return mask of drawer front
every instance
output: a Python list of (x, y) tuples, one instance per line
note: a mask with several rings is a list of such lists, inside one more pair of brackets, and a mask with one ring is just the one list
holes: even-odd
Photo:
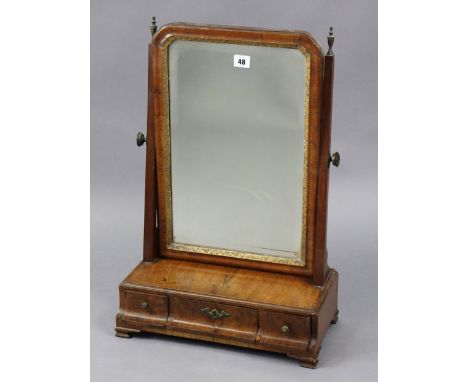
[(311, 330), (310, 317), (301, 316), (290, 314), (265, 311), (262, 318), (262, 327), (263, 331), (261, 343), (274, 345), (282, 347), (293, 348), (304, 350), (306, 350), (310, 340)]
[(181, 328), (193, 331), (210, 333), (225, 337), (233, 337), (253, 342), (257, 333), (258, 327), (257, 311), (252, 309), (223, 304), (173, 297), (171, 301), (170, 327)]
[(227, 305), (217, 305), (213, 308), (207, 303), (207, 309), (215, 309), (226, 312), (229, 316), (222, 319), (215, 319), (215, 334), (227, 337), (234, 337), (237, 339), (242, 339), (250, 342), (254, 342), (258, 331), (258, 312), (254, 309), (240, 307)]
[(132, 321), (146, 322), (154, 325), (163, 326), (166, 324), (168, 313), (168, 304), (166, 296), (128, 291), (126, 290), (124, 315), (124, 319)]
[(170, 304), (170, 315), (169, 324), (171, 327), (180, 328), (201, 332), (212, 332), (214, 328), (213, 320), (205, 314), (202, 310), (206, 305), (204, 302), (194, 300), (175, 297), (171, 297)]

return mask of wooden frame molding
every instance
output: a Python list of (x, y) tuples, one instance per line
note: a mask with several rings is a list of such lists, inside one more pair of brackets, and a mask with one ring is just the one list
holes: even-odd
[[(148, 109), (154, 113), (148, 117), (148, 140), (152, 139), (151, 145), (156, 148), (154, 162), (157, 169), (151, 184), (156, 184), (157, 192), (157, 201), (150, 216), (158, 216), (158, 230), (146, 229), (146, 221), (151, 228), (151, 219), (145, 219), (145, 243), (152, 243), (153, 247), (158, 246), (151, 257), (145, 249), (145, 261), (152, 261), (159, 257), (196, 261), (309, 276), (317, 275), (318, 280), (322, 280), (326, 275), (325, 251), (320, 251), (322, 245), (316, 241), (316, 234), (322, 232), (323, 219), (317, 218), (317, 206), (321, 204), (321, 199), (317, 197), (320, 180), (318, 175), (328, 171), (328, 162), (324, 168), (321, 159), (321, 137), (324, 133), (321, 114), (323, 98), (323, 68), (324, 56), (321, 48), (309, 34), (302, 32), (268, 31), (257, 29), (243, 29), (230, 27), (204, 26), (189, 24), (168, 24), (154, 35), (150, 49), (149, 88), (151, 92)], [(224, 251), (225, 256), (214, 256), (205, 248), (186, 250), (184, 246), (172, 243), (170, 168), (169, 110), (167, 54), (170, 43), (178, 39), (188, 40), (285, 47), (299, 50), (306, 55), (308, 63), (307, 74), (309, 84), (307, 94), (309, 107), (306, 114), (308, 120), (306, 153), (307, 163), (304, 217), (303, 222), (303, 236), (304, 256), (302, 262), (290, 263), (286, 261), (266, 262), (252, 256), (235, 251)], [(150, 192), (146, 203), (151, 204), (148, 198), (156, 195)], [(151, 191), (151, 187), (147, 185), (147, 191)], [(156, 213), (157, 205), (161, 206)]]

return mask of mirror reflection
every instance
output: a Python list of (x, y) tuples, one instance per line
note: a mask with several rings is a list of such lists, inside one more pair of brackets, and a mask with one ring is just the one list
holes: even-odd
[[(300, 259), (303, 248), (303, 218), (305, 142), (306, 96), (307, 82), (306, 78), (307, 64), (305, 55), (297, 49), (221, 43), (176, 40), (169, 47), (168, 61), (169, 69), (172, 212), (173, 243), (210, 248), (226, 249), (246, 253), (251, 253), (274, 258)], [(235, 55), (248, 56), (249, 67), (235, 66)]]

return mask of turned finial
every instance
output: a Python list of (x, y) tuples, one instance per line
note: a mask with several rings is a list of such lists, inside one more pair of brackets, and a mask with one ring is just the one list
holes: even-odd
[(156, 33), (157, 30), (156, 19), (153, 15), (152, 19), (152, 23), (150, 27), (150, 29), (152, 36)]
[(329, 48), (327, 54), (327, 55), (331, 56), (335, 55), (334, 54), (332, 49), (334, 41), (333, 27), (330, 27), (329, 33), (327, 38), (328, 42), (328, 46)]

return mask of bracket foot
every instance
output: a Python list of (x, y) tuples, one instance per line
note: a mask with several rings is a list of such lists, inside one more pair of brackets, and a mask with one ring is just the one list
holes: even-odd
[(140, 330), (131, 329), (127, 328), (116, 327), (115, 330), (115, 335), (116, 337), (125, 338), (131, 338), (133, 334), (140, 333)]
[(291, 358), (294, 358), (298, 360), (301, 367), (309, 368), (314, 369), (317, 367), (318, 361), (318, 356), (313, 357), (315, 356), (305, 355), (306, 356), (291, 354), (288, 353), (287, 356)]

